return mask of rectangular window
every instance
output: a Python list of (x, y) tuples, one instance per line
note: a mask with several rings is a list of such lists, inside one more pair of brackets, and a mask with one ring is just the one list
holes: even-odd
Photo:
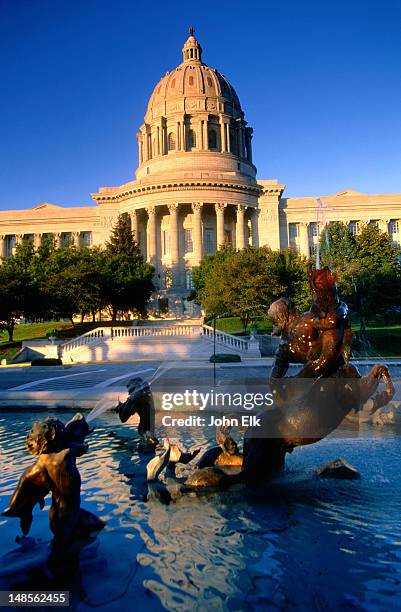
[(230, 245), (232, 245), (232, 230), (226, 230), (224, 231), (225, 239), (225, 244)]
[(193, 289), (194, 287), (194, 285), (192, 275), (192, 271), (191, 269), (187, 269), (185, 273), (186, 289)]
[(319, 223), (314, 222), (310, 224), (310, 233), (311, 237), (318, 237), (320, 233)]
[(208, 254), (212, 254), (216, 251), (215, 244), (215, 233), (214, 229), (210, 228), (205, 228), (204, 231), (204, 245), (205, 253)]
[(349, 224), (349, 229), (352, 235), (357, 235), (359, 231), (359, 223), (356, 221), (351, 221)]
[(398, 234), (399, 232), (399, 224), (398, 220), (391, 220), (389, 223), (389, 232), (391, 235)]
[(170, 253), (170, 234), (169, 230), (164, 230), (163, 233), (163, 254), (165, 255), (169, 255)]
[(377, 228), (378, 226), (378, 220), (370, 220), (369, 223), (369, 225), (373, 226)]
[(184, 229), (184, 237), (185, 253), (192, 253), (193, 251), (192, 231), (192, 229)]
[(82, 246), (90, 246), (92, 243), (92, 232), (82, 232), (81, 235), (81, 242)]
[(61, 233), (61, 238), (60, 243), (61, 241), (61, 246), (65, 246), (72, 243), (72, 236), (71, 232), (65, 232)]
[(289, 226), (289, 235), (290, 241), (295, 239), (298, 238), (299, 234), (299, 227), (297, 223), (290, 223)]

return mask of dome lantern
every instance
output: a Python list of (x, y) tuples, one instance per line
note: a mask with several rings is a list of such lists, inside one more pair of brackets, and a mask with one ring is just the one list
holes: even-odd
[(195, 31), (193, 27), (189, 27), (189, 33), (190, 35), (184, 45), (182, 50), (183, 56), (183, 63), (190, 62), (194, 62), (201, 63), (202, 49), (199, 43), (193, 35)]

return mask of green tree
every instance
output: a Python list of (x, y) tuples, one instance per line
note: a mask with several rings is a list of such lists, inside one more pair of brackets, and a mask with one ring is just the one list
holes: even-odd
[(12, 342), (16, 321), (23, 316), (31, 317), (35, 309), (35, 305), (38, 299), (38, 289), (32, 277), (32, 273), (31, 266), (34, 253), (32, 244), (28, 241), (24, 241), (16, 247), (15, 255), (12, 257), (4, 258), (0, 266), (0, 327), (7, 330), (9, 341)]
[(124, 214), (119, 216), (116, 225), (113, 229), (105, 250), (105, 259), (102, 286), (102, 303), (108, 306), (113, 321), (116, 321), (119, 313), (124, 314), (131, 310), (140, 317), (144, 317), (148, 314), (146, 308), (154, 287), (152, 279), (154, 274), (154, 268), (143, 259), (141, 252), (133, 237), (128, 215)]
[(284, 295), (291, 297), (302, 311), (310, 307), (310, 294), (306, 269), (306, 260), (300, 257), (291, 249), (281, 252), (264, 247), (256, 249), (250, 247), (244, 250), (237, 251), (230, 247), (226, 247), (203, 259), (199, 267), (193, 269), (193, 277), (195, 289), (193, 297), (206, 311), (210, 317), (227, 313), (241, 317), (245, 329), (253, 317), (264, 313), (272, 301)]
[(109, 240), (106, 244), (106, 252), (111, 255), (118, 255), (122, 254), (129, 255), (136, 255), (140, 253), (139, 247), (135, 241), (131, 229), (131, 224), (129, 216), (126, 212), (118, 216), (117, 221), (112, 230)]
[(334, 223), (329, 225), (321, 235), (321, 245), (322, 263), (332, 268), (336, 273), (341, 294), (348, 303), (352, 311), (360, 317), (362, 334), (369, 320), (376, 315), (386, 311), (392, 307), (401, 305), (401, 282), (400, 251), (399, 247), (393, 245), (387, 233), (380, 231), (376, 225), (372, 224), (363, 225), (359, 234), (354, 237), (343, 223)]

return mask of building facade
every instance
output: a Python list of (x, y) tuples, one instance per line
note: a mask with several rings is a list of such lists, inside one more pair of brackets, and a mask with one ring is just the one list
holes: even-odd
[(394, 242), (399, 242), (399, 223), (401, 219), (401, 194), (367, 195), (352, 191), (345, 191), (326, 197), (284, 198), (285, 185), (275, 180), (258, 180), (252, 156), (252, 127), (248, 125), (235, 90), (223, 75), (202, 61), (202, 48), (191, 31), (182, 51), (182, 63), (162, 77), (151, 95), (143, 122), (137, 134), (138, 148), (138, 166), (135, 180), (116, 187), (103, 187), (92, 195), (94, 206), (67, 208), (44, 202), (26, 210), (0, 211), (0, 256), (11, 256), (16, 245), (23, 239), (31, 239), (37, 247), (44, 235), (53, 234), (57, 246), (72, 241), (78, 246), (105, 244), (119, 214), (126, 213), (130, 216), (132, 229), (143, 255), (155, 268), (155, 307), (180, 314), (191, 309), (191, 303), (186, 300), (192, 289), (192, 267), (197, 266), (204, 255), (213, 253), (223, 244), (230, 243), (239, 250), (249, 246), (267, 245), (274, 249), (294, 248), (301, 254), (308, 256), (313, 254), (321, 230), (325, 223), (336, 220), (346, 222), (355, 234), (363, 222), (374, 222), (391, 235)]

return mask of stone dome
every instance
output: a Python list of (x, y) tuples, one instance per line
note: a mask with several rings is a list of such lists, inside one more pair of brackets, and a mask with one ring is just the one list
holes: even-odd
[(252, 163), (252, 128), (248, 126), (237, 95), (234, 89), (225, 77), (215, 69), (208, 67), (202, 60), (202, 48), (190, 28), (190, 35), (186, 41), (182, 50), (182, 64), (162, 77), (156, 86), (150, 98), (144, 120), (137, 135), (139, 164), (135, 176), (140, 180), (163, 175), (173, 177), (189, 173), (204, 172), (226, 173), (251, 177), (254, 182), (256, 175), (256, 169)]
[(238, 97), (234, 89), (227, 79), (215, 69), (208, 66), (202, 62), (202, 49), (195, 37), (191, 34), (185, 43), (182, 51), (183, 55), (183, 62), (175, 69), (166, 73), (160, 80), (154, 89), (148, 104), (145, 121), (151, 121), (161, 115), (165, 116), (171, 112), (179, 110), (192, 113), (197, 111), (222, 112), (236, 118), (244, 117)]

